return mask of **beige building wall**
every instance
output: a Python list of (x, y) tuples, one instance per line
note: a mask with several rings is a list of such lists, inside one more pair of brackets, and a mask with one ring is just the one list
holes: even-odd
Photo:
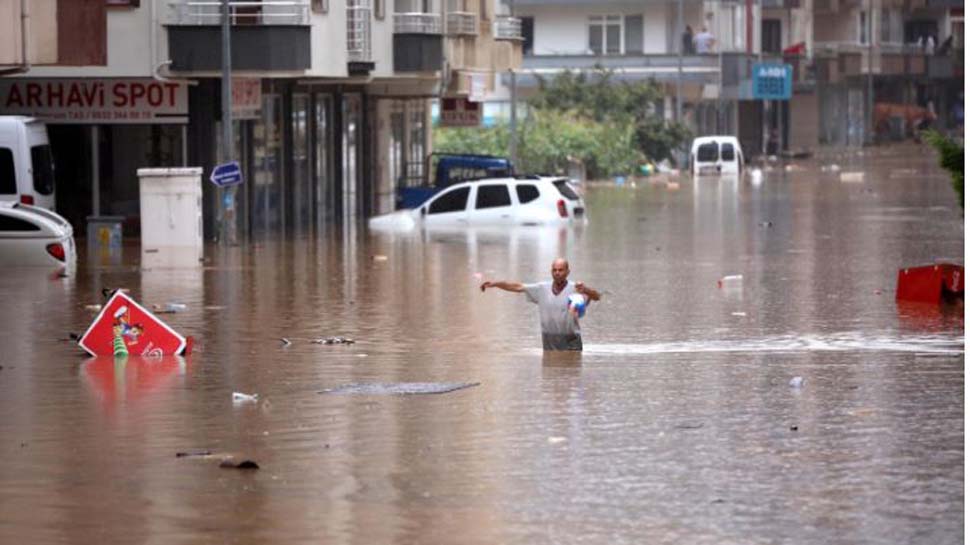
[[(27, 61), (32, 64), (54, 64), (57, 60), (57, 0), (28, 0), (28, 35), (29, 39)], [(11, 66), (25, 63), (22, 47), (22, 0), (0, 0), (0, 66)]]

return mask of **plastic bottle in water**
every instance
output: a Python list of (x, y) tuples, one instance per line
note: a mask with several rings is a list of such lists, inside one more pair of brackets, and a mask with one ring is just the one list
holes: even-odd
[(719, 288), (724, 289), (738, 289), (742, 288), (743, 284), (743, 275), (738, 274), (736, 275), (731, 275), (725, 276), (718, 280), (717, 284)]

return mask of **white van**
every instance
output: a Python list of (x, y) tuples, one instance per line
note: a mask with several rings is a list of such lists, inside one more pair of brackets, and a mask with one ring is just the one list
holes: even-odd
[(43, 122), (30, 117), (18, 116), (0, 116), (0, 201), (12, 201), (53, 210), (55, 205), (54, 166), (46, 128)]
[(690, 158), (692, 176), (718, 176), (725, 175), (736, 176), (742, 174), (744, 162), (743, 151), (737, 138), (733, 136), (706, 136), (693, 139)]

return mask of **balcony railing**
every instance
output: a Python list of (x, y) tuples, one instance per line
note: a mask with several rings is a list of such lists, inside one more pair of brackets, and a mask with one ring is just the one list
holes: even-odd
[(368, 62), (372, 61), (371, 46), (371, 0), (349, 0), (347, 7), (347, 49), (349, 62)]
[(515, 17), (503, 16), (497, 16), (494, 22), (494, 38), (501, 40), (518, 40), (522, 39), (522, 24), (521, 19)]
[(440, 14), (419, 12), (412, 12), (408, 13), (394, 13), (394, 32), (400, 34), (442, 34), (442, 27)]
[(452, 12), (447, 14), (447, 35), (478, 35), (478, 28), (477, 17), (474, 13), (466, 12)]
[[(310, 0), (229, 0), (230, 23), (234, 25), (283, 25), (306, 26), (310, 24)], [(222, 21), (222, 2), (218, 0), (179, 0), (168, 3), (169, 11), (168, 24), (189, 26), (196, 25), (219, 25)]]

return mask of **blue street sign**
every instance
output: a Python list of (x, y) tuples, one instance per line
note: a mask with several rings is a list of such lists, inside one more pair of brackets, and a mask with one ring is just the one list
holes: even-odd
[(236, 185), (243, 183), (243, 179), (240, 165), (236, 160), (218, 165), (214, 168), (210, 176), (210, 181), (220, 187), (226, 187)]
[(792, 92), (792, 68), (791, 64), (773, 63), (754, 63), (752, 77), (752, 98), (756, 100), (790, 100)]

